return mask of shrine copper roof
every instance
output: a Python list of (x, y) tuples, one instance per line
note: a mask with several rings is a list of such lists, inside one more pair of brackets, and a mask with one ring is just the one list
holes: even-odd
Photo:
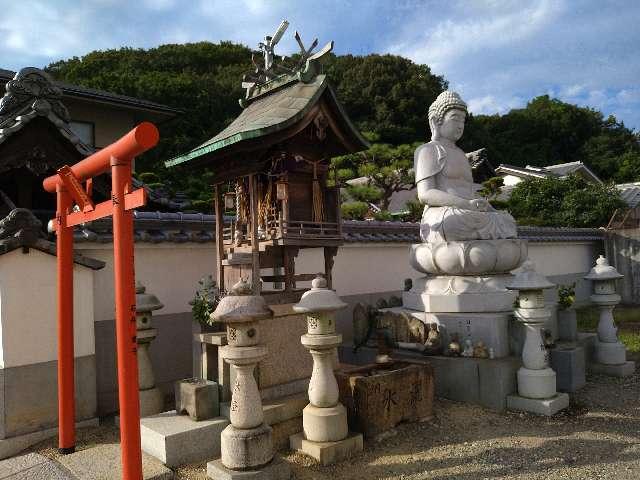
[(188, 162), (214, 152), (218, 152), (234, 144), (247, 140), (264, 137), (292, 126), (303, 119), (324, 93), (333, 107), (338, 111), (344, 132), (348, 135), (349, 139), (356, 147), (356, 151), (368, 148), (368, 143), (353, 125), (329, 85), (325, 75), (321, 74), (308, 83), (303, 82), (294, 77), (278, 79), (282, 85), (252, 100), (236, 119), (226, 128), (211, 139), (183, 155), (176, 157), (165, 162), (167, 168)]

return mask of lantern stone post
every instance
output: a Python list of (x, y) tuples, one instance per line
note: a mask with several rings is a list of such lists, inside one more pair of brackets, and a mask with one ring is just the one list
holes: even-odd
[(259, 321), (274, 316), (262, 297), (251, 294), (252, 290), (249, 284), (242, 280), (232, 287), (231, 294), (222, 298), (211, 317), (215, 321), (226, 324), (228, 345), (222, 348), (221, 354), (225, 361), (231, 365), (236, 375), (232, 391), (229, 419), (231, 423), (221, 432), (221, 459), (207, 463), (207, 474), (209, 478), (216, 479), (254, 478), (259, 479), (290, 479), (291, 473), (289, 465), (274, 455), (272, 428), (264, 423), (263, 409), (257, 383), (253, 374), (255, 367), (267, 354), (267, 348), (259, 343)]
[(146, 293), (146, 287), (137, 281), (136, 288), (136, 321), (138, 352), (137, 358), (138, 362), (139, 395), (140, 399), (140, 416), (143, 417), (153, 415), (160, 413), (164, 410), (164, 397), (161, 391), (156, 387), (152, 364), (149, 353), (149, 349), (151, 342), (157, 337), (157, 329), (152, 328), (152, 312), (165, 307), (154, 294)]
[(295, 312), (306, 314), (308, 333), (301, 336), (301, 342), (313, 357), (313, 368), (308, 390), (310, 403), (303, 409), (303, 432), (290, 437), (291, 449), (300, 451), (314, 458), (324, 465), (333, 463), (349, 456), (353, 453), (363, 449), (362, 434), (349, 433), (348, 429), (346, 408), (339, 402), (339, 394), (337, 382), (333, 370), (333, 365), (337, 347), (342, 341), (342, 335), (335, 331), (335, 312), (347, 306), (334, 291), (329, 289), (324, 278), (319, 276), (312, 281), (312, 289), (304, 293), (299, 303), (292, 307)]
[(556, 393), (556, 372), (549, 367), (549, 354), (544, 345), (542, 333), (543, 325), (548, 319), (551, 313), (545, 305), (543, 290), (555, 286), (542, 275), (536, 272), (532, 261), (526, 261), (520, 271), (506, 288), (513, 290), (518, 290), (518, 307), (515, 311), (515, 316), (524, 326), (526, 335), (522, 353), (523, 366), (517, 371), (517, 379), (518, 395), (511, 395), (507, 397), (507, 408), (513, 410), (521, 410), (544, 415), (552, 415), (569, 406), (569, 396), (565, 393)]
[(616, 280), (624, 277), (613, 266), (609, 265), (608, 261), (604, 256), (600, 255), (591, 271), (584, 278), (593, 282), (593, 293), (589, 299), (599, 307), (600, 312), (597, 330), (598, 339), (595, 344), (595, 361), (590, 367), (592, 372), (613, 376), (622, 377), (632, 375), (635, 370), (635, 362), (626, 361), (626, 346), (619, 341), (612, 311), (622, 298), (616, 292)]

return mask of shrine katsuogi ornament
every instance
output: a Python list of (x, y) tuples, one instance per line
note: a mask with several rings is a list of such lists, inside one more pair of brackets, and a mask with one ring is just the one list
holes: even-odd
[(348, 430), (346, 409), (339, 401), (338, 385), (333, 370), (336, 347), (342, 343), (342, 335), (335, 331), (335, 312), (347, 306), (334, 291), (327, 288), (327, 281), (320, 275), (313, 280), (311, 290), (304, 293), (299, 303), (293, 306), (294, 311), (305, 314), (307, 321), (307, 333), (301, 337), (302, 344), (312, 354), (314, 363), (308, 391), (310, 404), (303, 409), (303, 432), (290, 437), (291, 448), (302, 452), (315, 458), (323, 464), (332, 463), (363, 449), (362, 434), (350, 434)]
[(593, 372), (620, 377), (629, 376), (635, 372), (635, 362), (626, 361), (626, 346), (619, 341), (613, 315), (613, 311), (616, 305), (620, 303), (621, 297), (616, 292), (616, 281), (623, 277), (608, 261), (602, 254), (597, 260), (596, 264), (584, 278), (593, 282), (593, 293), (589, 299), (599, 307), (599, 321), (597, 329), (598, 338), (595, 345), (595, 362), (590, 366)]
[(551, 314), (545, 303), (543, 290), (555, 287), (544, 276), (536, 272), (532, 261), (526, 261), (519, 272), (506, 288), (518, 291), (518, 307), (515, 311), (516, 319), (523, 324), (526, 334), (522, 354), (523, 365), (517, 372), (518, 395), (511, 395), (507, 397), (507, 408), (514, 410), (522, 410), (544, 415), (551, 415), (569, 406), (569, 396), (565, 393), (556, 393), (556, 372), (549, 367), (549, 354), (543, 342), (542, 327)]

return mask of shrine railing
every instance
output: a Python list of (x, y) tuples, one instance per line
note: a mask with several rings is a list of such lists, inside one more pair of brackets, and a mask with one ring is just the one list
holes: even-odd
[(320, 237), (327, 238), (341, 238), (341, 234), (340, 225), (336, 222), (294, 221), (290, 220), (288, 221), (279, 221), (278, 229), (283, 237), (292, 238), (316, 238)]

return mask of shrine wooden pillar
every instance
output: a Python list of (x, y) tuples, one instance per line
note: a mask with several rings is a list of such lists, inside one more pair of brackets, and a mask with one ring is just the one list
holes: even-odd
[(216, 184), (214, 187), (214, 211), (216, 219), (215, 236), (217, 259), (217, 267), (216, 272), (218, 288), (220, 292), (225, 292), (224, 271), (223, 263), (224, 255), (224, 238), (223, 234), (224, 230), (224, 215), (220, 185)]
[(256, 175), (250, 173), (249, 178), (250, 208), (251, 236), (252, 260), (252, 290), (254, 295), (260, 295), (261, 291), (260, 276), (259, 252), (258, 225), (258, 197)]

